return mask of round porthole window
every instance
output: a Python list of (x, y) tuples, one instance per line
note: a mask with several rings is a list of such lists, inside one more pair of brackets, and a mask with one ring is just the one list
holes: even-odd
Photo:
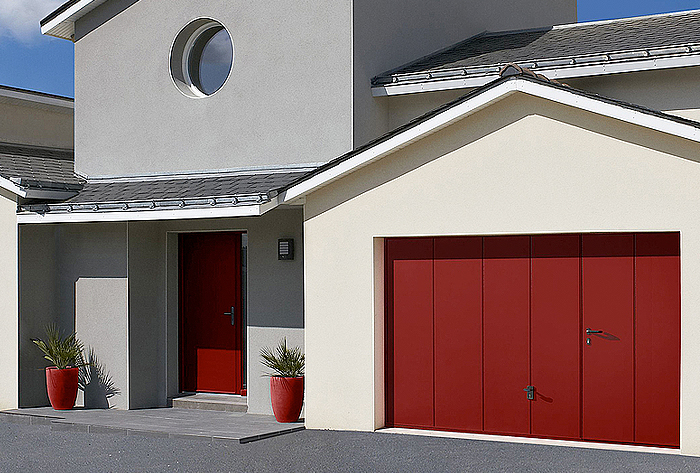
[(181, 92), (190, 97), (205, 97), (213, 94), (223, 87), (229, 76), (233, 65), (234, 55), (233, 43), (230, 35), (224, 26), (216, 20), (208, 19), (197, 19), (185, 26), (176, 37), (171, 50), (170, 63), (170, 72), (175, 84)]

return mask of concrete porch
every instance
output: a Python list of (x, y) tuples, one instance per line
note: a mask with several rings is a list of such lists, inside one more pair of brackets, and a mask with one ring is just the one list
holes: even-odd
[(227, 412), (197, 409), (159, 408), (134, 410), (98, 409), (76, 409), (64, 411), (58, 411), (48, 407), (6, 410), (0, 412), (1, 420), (27, 424), (49, 424), (52, 430), (98, 433), (122, 434), (126, 436), (135, 435), (170, 438), (201, 438), (213, 441), (234, 441), (238, 443), (247, 443), (298, 431), (305, 430), (303, 421), (287, 424), (278, 423), (273, 416), (249, 414), (238, 412)]

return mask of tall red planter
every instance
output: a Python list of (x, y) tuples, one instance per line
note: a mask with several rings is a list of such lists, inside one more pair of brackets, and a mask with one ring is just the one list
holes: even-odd
[(304, 389), (304, 377), (291, 378), (283, 377), (270, 377), (271, 397), (273, 410), (276, 420), (281, 423), (285, 423), (296, 422), (299, 418), (302, 409)]
[(52, 407), (57, 410), (68, 410), (74, 407), (77, 395), (78, 387), (78, 378), (79, 368), (73, 368), (59, 369), (55, 367), (47, 367), (46, 372), (47, 392)]

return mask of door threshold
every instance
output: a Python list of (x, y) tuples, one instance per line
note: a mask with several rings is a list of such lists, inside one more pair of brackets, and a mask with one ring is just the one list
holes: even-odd
[(503, 442), (512, 443), (556, 446), (605, 450), (610, 450), (645, 453), (669, 454), (674, 455), (681, 455), (681, 451), (677, 448), (655, 447), (635, 445), (606, 443), (582, 441), (560, 440), (541, 438), (525, 437), (457, 432), (401, 428), (380, 428), (375, 432), (382, 433), (412, 435), (434, 437), (451, 438), (471, 440)]

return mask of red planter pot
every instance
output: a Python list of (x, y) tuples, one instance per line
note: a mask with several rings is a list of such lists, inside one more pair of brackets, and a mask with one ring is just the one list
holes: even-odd
[(295, 378), (271, 377), (270, 381), (272, 406), (275, 417), (278, 422), (283, 423), (296, 422), (299, 418), (302, 409), (304, 389), (304, 377), (299, 377)]
[(57, 410), (65, 410), (72, 409), (75, 404), (78, 388), (78, 378), (79, 368), (73, 368), (59, 369), (55, 367), (47, 367), (46, 372), (47, 392), (52, 407)]

